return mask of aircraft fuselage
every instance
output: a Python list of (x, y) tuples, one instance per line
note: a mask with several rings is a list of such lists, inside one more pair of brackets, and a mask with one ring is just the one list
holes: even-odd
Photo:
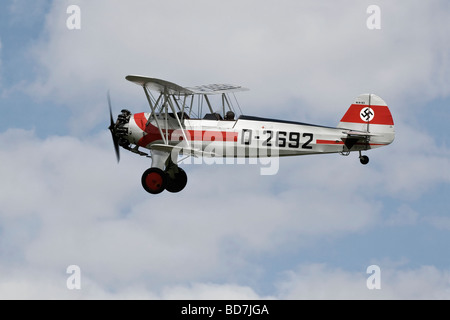
[[(336, 128), (293, 122), (245, 116), (233, 121), (227, 120), (183, 119), (183, 130), (180, 129), (176, 119), (169, 117), (167, 121), (164, 116), (155, 117), (159, 120), (157, 125), (155, 118), (149, 122), (150, 113), (139, 113), (131, 116), (128, 125), (128, 141), (140, 147), (150, 149), (153, 144), (162, 144), (166, 141), (173, 146), (177, 145), (186, 147), (186, 139), (190, 148), (203, 151), (207, 155), (226, 157), (255, 157), (278, 156), (290, 156), (323, 153), (333, 153), (346, 152), (345, 140), (347, 136), (346, 130), (342, 128)], [(375, 136), (366, 142), (359, 142), (352, 146), (351, 151), (366, 150), (386, 145), (392, 142), (385, 138)]]

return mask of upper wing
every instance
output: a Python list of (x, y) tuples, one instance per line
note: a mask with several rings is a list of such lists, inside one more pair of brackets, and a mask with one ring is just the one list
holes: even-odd
[(186, 95), (193, 94), (193, 92), (174, 83), (169, 82), (164, 80), (153, 78), (144, 77), (142, 76), (128, 75), (126, 78), (127, 80), (142, 86), (144, 86), (152, 90), (157, 91), (161, 93), (173, 94), (178, 95)]
[(195, 94), (220, 94), (227, 93), (244, 91), (248, 91), (249, 89), (239, 86), (227, 84), (211, 84), (209, 85), (203, 85), (194, 87), (190, 87), (186, 88)]
[(162, 93), (178, 95), (206, 94), (218, 94), (236, 92), (241, 91), (245, 91), (250, 90), (240, 86), (225, 84), (217, 84), (205, 85), (193, 87), (182, 87), (174, 83), (159, 79), (133, 75), (128, 75), (126, 79), (141, 86), (144, 86), (151, 90), (153, 90)]

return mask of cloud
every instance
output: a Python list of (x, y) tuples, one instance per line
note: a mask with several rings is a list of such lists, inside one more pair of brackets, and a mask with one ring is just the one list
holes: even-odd
[[(279, 292), (260, 297), (252, 286), (267, 275), (272, 256), (291, 254), (292, 250), (304, 250), (320, 238), (336, 239), (350, 233), (362, 232), (380, 224), (382, 205), (365, 193), (357, 194), (364, 184), (362, 167), (358, 165), (356, 175), (348, 177), (346, 167), (355, 167), (339, 157), (338, 163), (346, 164), (338, 171), (324, 158), (305, 157), (299, 166), (299, 159), (283, 159), (278, 176), (261, 176), (256, 165), (185, 165), (190, 181), (185, 191), (176, 195), (165, 193), (157, 197), (149, 197), (140, 186), (140, 175), (149, 163), (147, 159), (124, 154), (121, 165), (115, 164), (109, 133), (104, 131), (86, 140), (67, 136), (39, 138), (31, 131), (11, 129), (0, 135), (1, 176), (10, 183), (1, 185), (0, 199), (2, 206), (0, 212), (3, 274), (12, 274), (0, 282), (2, 297), (94, 298), (98, 297), (115, 298), (140, 297), (154, 299), (181, 297), (236, 297), (250, 299), (273, 297), (282, 298), (307, 298), (300, 287), (289, 287), (282, 281)], [(313, 266), (299, 273), (316, 288), (310, 297), (338, 297), (350, 295), (345, 290), (360, 285), (364, 278), (345, 271), (329, 270)], [(81, 292), (75, 293), (65, 288), (66, 267), (73, 264), (80, 266), (84, 280)], [(321, 275), (330, 280), (321, 286), (314, 280)], [(342, 291), (335, 292), (329, 288), (342, 285)], [(273, 184), (281, 181), (284, 187), (274, 188)], [(258, 263), (266, 255), (268, 265)], [(402, 296), (391, 290), (388, 297)], [(440, 271), (436, 270), (429, 275), (438, 277)], [(278, 284), (272, 274), (268, 281)], [(332, 175), (335, 183), (326, 183)], [(39, 289), (27, 291), (28, 285)], [(367, 171), (369, 177), (375, 172)]]
[(390, 226), (415, 225), (418, 221), (419, 213), (405, 204), (403, 204), (398, 208), (397, 212), (393, 213), (386, 221), (386, 224)]
[(440, 270), (433, 266), (422, 266), (416, 269), (403, 267), (396, 268), (380, 266), (378, 282), (380, 285), (379, 289), (369, 289), (367, 285), (368, 279), (375, 274), (364, 270), (357, 272), (346, 271), (339, 268), (332, 268), (324, 264), (304, 264), (293, 270), (285, 271), (281, 277), (273, 283), (275, 289), (272, 295), (262, 295), (255, 292), (251, 287), (235, 284), (224, 284), (208, 282), (197, 282), (184, 285), (168, 285), (158, 289), (153, 288), (140, 284), (126, 286), (117, 291), (107, 290), (81, 272), (81, 288), (77, 290), (69, 290), (66, 286), (67, 274), (51, 275), (42, 270), (33, 271), (29, 269), (17, 269), (13, 273), (9, 270), (2, 272), (3, 279), (0, 283), (0, 298), (5, 299), (114, 299), (187, 300), (260, 300), (262, 304), (266, 299), (275, 300), (400, 300), (447, 300), (450, 295), (449, 270)]
[(255, 293), (253, 289), (248, 287), (230, 284), (223, 285), (211, 283), (194, 283), (188, 286), (176, 286), (164, 288), (160, 294), (159, 298), (167, 300), (208, 300), (212, 299), (217, 300), (228, 300), (232, 299), (239, 300), (251, 300), (270, 299), (274, 297), (262, 297)]
[[(237, 83), (251, 88), (253, 92), (242, 97), (250, 112), (268, 112), (279, 115), (288, 112), (296, 117), (305, 116), (312, 118), (338, 121), (336, 111), (340, 115), (356, 96), (367, 91), (375, 92), (398, 108), (417, 108), (412, 102), (424, 101), (448, 94), (445, 59), (450, 51), (444, 40), (448, 19), (437, 19), (436, 15), (445, 14), (424, 2), (402, 3), (382, 2), (382, 29), (378, 31), (366, 29), (367, 6), (360, 2), (348, 1), (344, 4), (321, 4), (313, 2), (291, 3), (266, 3), (262, 6), (253, 2), (241, 3), (230, 2), (225, 6), (217, 2), (201, 1), (194, 5), (185, 3), (102, 1), (78, 1), (82, 14), (81, 30), (69, 30), (66, 26), (68, 1), (55, 1), (48, 15), (45, 33), (33, 50), (34, 55), (43, 72), (30, 87), (31, 94), (50, 98), (74, 108), (80, 116), (103, 101), (105, 89), (109, 87), (127, 97), (119, 102), (144, 102), (136, 88), (124, 80), (125, 75), (135, 73), (158, 77), (188, 86), (214, 82)], [(241, 10), (234, 10), (237, 4)]]
[(336, 299), (340, 300), (345, 299), (367, 300), (382, 299), (420, 300), (449, 299), (450, 293), (449, 270), (439, 270), (432, 266), (423, 266), (415, 269), (401, 268), (385, 268), (380, 265), (380, 289), (368, 289), (366, 280), (374, 273), (366, 273), (366, 269), (359, 272), (351, 272), (339, 269), (334, 269), (322, 264), (301, 265), (297, 270), (286, 272), (286, 278), (279, 283), (278, 288), (280, 295), (283, 299)]
[(439, 144), (439, 139), (431, 134), (424, 132), (419, 128), (400, 122), (396, 125), (396, 139), (389, 151), (385, 150), (382, 152), (389, 152), (389, 161), (383, 163), (385, 175), (382, 176), (385, 180), (384, 186), (390, 193), (404, 199), (414, 199), (428, 191), (436, 184), (448, 184), (450, 181), (450, 163), (449, 159), (450, 151), (447, 147)]
[[(54, 1), (48, 13), (45, 30), (32, 50), (39, 73), (26, 92), (35, 98), (50, 101), (55, 108), (69, 108), (72, 112), (70, 135), (39, 137), (32, 131), (12, 127), (0, 134), (0, 174), (6, 183), (0, 184), (0, 275), (0, 296), (32, 298), (146, 298), (153, 299), (231, 297), (240, 299), (379, 298), (448, 298), (448, 271), (428, 264), (408, 271), (405, 267), (382, 267), (382, 291), (369, 291), (365, 285), (368, 274), (340, 269), (330, 257), (321, 257), (330, 264), (312, 263), (302, 256), (319, 249), (321, 241), (333, 242), (351, 235), (364, 235), (375, 228), (407, 222), (415, 224), (422, 213), (406, 204), (393, 211), (388, 201), (419, 200), (430, 188), (450, 180), (442, 169), (448, 166), (448, 148), (437, 144), (432, 134), (419, 130), (407, 121), (424, 101), (448, 94), (445, 64), (438, 68), (449, 51), (442, 37), (448, 20), (431, 19), (437, 8), (417, 1), (408, 6), (382, 2), (382, 30), (378, 33), (365, 28), (366, 5), (351, 1), (341, 4), (277, 2), (267, 4), (201, 1), (195, 6), (181, 2), (78, 1), (82, 13), (81, 30), (68, 30), (66, 25), (68, 1)], [(111, 88), (115, 110), (128, 105), (133, 112), (146, 110), (145, 99), (138, 87), (123, 80), (128, 73), (141, 73), (190, 86), (210, 82), (236, 83), (252, 88), (251, 94), (241, 97), (247, 108), (245, 113), (283, 117), (337, 122), (357, 94), (373, 89), (391, 104), (398, 136), (392, 146), (368, 153), (372, 160), (367, 167), (360, 166), (356, 156), (348, 158), (332, 155), (280, 159), (280, 169), (276, 176), (261, 176), (257, 165), (184, 165), (190, 179), (183, 193), (149, 196), (140, 186), (141, 173), (150, 165), (150, 160), (122, 151), (122, 164), (116, 165), (110, 135), (105, 129), (94, 130), (107, 120), (105, 90)], [(71, 291), (66, 288), (67, 265), (78, 264), (82, 271), (82, 291)], [(273, 292), (261, 295), (261, 282)], [(51, 114), (48, 121), (64, 121)], [(387, 211), (396, 213), (384, 221)]]
[[(33, 132), (11, 128), (0, 136), (1, 176), (9, 183), (1, 185), (0, 199), (2, 206), (0, 212), (3, 259), (10, 255), (5, 269), (18, 263), (59, 275), (68, 265), (76, 264), (101, 287), (114, 291), (144, 282), (153, 287), (173, 285), (193, 279), (208, 281), (212, 279), (229, 279), (231, 270), (240, 270), (245, 273), (253, 264), (251, 257), (277, 252), (279, 246), (290, 245), (301, 246), (310, 238), (324, 234), (338, 236), (343, 233), (356, 231), (368, 226), (378, 211), (361, 201), (364, 214), (351, 210), (346, 198), (331, 196), (327, 189), (322, 192), (328, 201), (320, 206), (314, 200), (314, 192), (308, 187), (286, 190), (277, 195), (268, 194), (274, 177), (267, 179), (259, 175), (259, 169), (248, 165), (220, 166), (187, 166), (190, 181), (186, 191), (178, 195), (165, 194), (150, 198), (142, 189), (139, 182), (142, 171), (149, 165), (148, 160), (124, 155), (121, 167), (115, 164), (110, 138), (106, 131), (90, 139), (82, 140), (68, 136), (38, 139)], [(292, 193), (300, 192), (311, 201), (304, 203), (292, 201)], [(334, 205), (343, 208), (339, 217), (334, 212)], [(239, 179), (229, 179), (238, 172)], [(23, 273), (29, 273), (26, 266)]]
[[(277, 248), (286, 244), (301, 246), (310, 238), (322, 235), (337, 236), (343, 233), (357, 231), (368, 226), (377, 214), (378, 207), (367, 205), (364, 200), (355, 202), (365, 213), (350, 210), (349, 198), (332, 196), (326, 189), (322, 191), (328, 203), (317, 204), (314, 192), (307, 186), (284, 191), (275, 196), (268, 193), (274, 178), (264, 179), (257, 168), (241, 165), (216, 167), (206, 165), (187, 167), (190, 181), (186, 192), (177, 195), (167, 194), (150, 198), (140, 187), (140, 176), (149, 163), (147, 159), (123, 156), (123, 165), (116, 166), (110, 139), (105, 131), (87, 141), (65, 136), (38, 139), (33, 132), (12, 128), (0, 136), (2, 166), (0, 172), (8, 184), (1, 185), (0, 200), (2, 204), (0, 215), (3, 230), (3, 249), (25, 264), (53, 270), (60, 270), (73, 263), (89, 271), (90, 276), (109, 288), (117, 288), (126, 283), (138, 283), (152, 275), (149, 281), (156, 286), (189, 279), (228, 278), (230, 270), (246, 269), (252, 264), (246, 257), (277, 252)], [(311, 200), (303, 203), (291, 200), (296, 191)], [(343, 209), (339, 216), (334, 213), (335, 205)], [(229, 179), (233, 174), (240, 176), (241, 180)], [(14, 232), (18, 228), (23, 232)]]
[(437, 229), (450, 230), (450, 218), (446, 216), (441, 216), (437, 215), (428, 218), (427, 221)]

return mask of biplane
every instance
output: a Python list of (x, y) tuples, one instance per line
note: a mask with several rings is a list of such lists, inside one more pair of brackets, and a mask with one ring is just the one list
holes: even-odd
[(120, 147), (139, 155), (151, 158), (151, 167), (144, 172), (141, 179), (142, 187), (151, 194), (158, 194), (166, 190), (175, 194), (184, 189), (187, 183), (187, 173), (178, 165), (187, 157), (227, 157), (240, 158), (277, 157), (337, 153), (348, 155), (352, 152), (358, 152), (360, 161), (364, 165), (369, 162), (369, 158), (361, 152), (388, 145), (393, 142), (395, 135), (393, 118), (387, 105), (381, 98), (374, 94), (362, 94), (352, 103), (336, 127), (309, 124), (290, 120), (282, 120), (243, 115), (235, 96), (237, 92), (248, 91), (244, 87), (226, 84), (217, 84), (192, 87), (183, 87), (164, 80), (133, 75), (128, 75), (126, 79), (142, 87), (147, 101), (150, 108), (149, 112), (133, 113), (126, 109), (122, 110), (114, 122), (109, 92), (108, 99), (110, 115), (110, 124), (109, 129), (112, 135), (117, 161), (120, 161)]

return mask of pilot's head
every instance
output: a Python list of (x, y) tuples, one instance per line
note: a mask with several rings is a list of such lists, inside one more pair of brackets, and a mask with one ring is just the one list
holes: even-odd
[(228, 120), (234, 120), (235, 115), (233, 111), (228, 111), (226, 114), (226, 115), (225, 119)]

